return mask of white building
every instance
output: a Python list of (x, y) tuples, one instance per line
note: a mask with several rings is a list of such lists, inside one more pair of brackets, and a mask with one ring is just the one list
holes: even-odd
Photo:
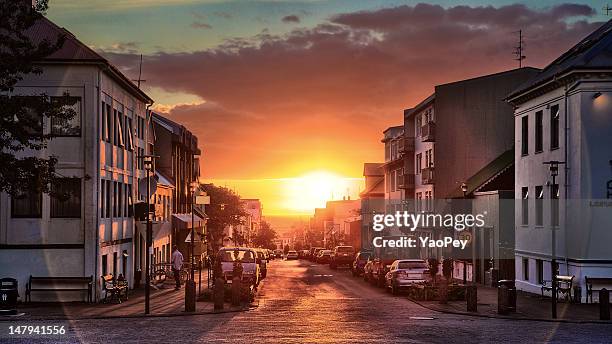
[[(612, 114), (612, 22), (608, 22), (553, 62), (529, 82), (510, 95), (508, 99), (515, 107), (515, 195), (517, 200), (516, 223), (516, 268), (517, 288), (539, 294), (543, 280), (551, 280), (552, 238), (551, 225), (558, 223), (554, 247), (560, 275), (575, 275), (574, 282), (582, 287), (582, 299), (585, 299), (585, 277), (612, 277), (612, 252), (609, 247), (612, 237), (610, 207), (600, 207), (596, 200), (612, 197)], [(559, 166), (559, 173), (554, 185), (546, 162), (552, 160), (566, 162)], [(559, 198), (559, 211), (555, 212), (551, 199)], [(597, 292), (592, 296), (597, 300)]]
[(393, 213), (402, 209), (402, 201), (404, 197), (402, 189), (404, 170), (404, 164), (402, 152), (404, 140), (404, 125), (387, 128), (383, 133), (383, 137), (382, 141), (385, 146), (385, 161), (381, 168), (384, 170), (385, 192), (385, 208), (388, 213)]
[[(134, 222), (131, 205), (137, 192), (137, 180), (144, 173), (138, 166), (136, 156), (145, 150), (146, 108), (153, 101), (104, 58), (89, 48), (64, 29), (43, 17), (30, 32), (36, 42), (46, 38), (53, 41), (60, 35), (66, 35), (64, 47), (39, 63), (44, 72), (40, 75), (28, 74), (13, 91), (17, 95), (38, 95), (42, 92), (55, 97), (67, 93), (77, 98), (75, 108), (77, 116), (68, 127), (56, 127), (48, 118), (44, 126), (46, 132), (57, 134), (45, 150), (25, 153), (43, 157), (58, 156), (57, 173), (62, 178), (59, 184), (51, 186), (68, 192), (71, 196), (66, 199), (58, 199), (45, 194), (29, 194), (19, 198), (12, 198), (5, 194), (0, 195), (0, 256), (2, 277), (18, 278), (22, 297), (29, 276), (92, 276), (96, 285), (95, 297), (100, 297), (100, 276), (106, 273), (123, 274), (132, 285), (134, 262), (133, 242)], [(53, 293), (33, 293), (32, 300), (85, 300), (85, 294), (63, 292), (55, 297)]]

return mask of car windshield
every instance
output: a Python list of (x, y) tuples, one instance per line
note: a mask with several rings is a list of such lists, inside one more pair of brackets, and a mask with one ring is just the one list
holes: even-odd
[(353, 247), (349, 246), (344, 246), (342, 247), (338, 247), (337, 250), (338, 252), (345, 253), (352, 253), (353, 251)]
[(424, 262), (414, 261), (416, 262), (399, 262), (398, 265), (398, 269), (425, 269), (427, 268), (427, 264)]
[[(237, 259), (243, 260), (242, 261), (242, 262), (247, 263), (252, 263), (256, 260), (254, 260), (254, 256), (252, 251), (238, 250), (223, 250), (220, 254), (222, 262), (233, 262)], [(236, 252), (238, 253), (236, 256)]]
[(258, 258), (264, 259), (265, 257), (264, 253), (262, 252), (257, 252)]

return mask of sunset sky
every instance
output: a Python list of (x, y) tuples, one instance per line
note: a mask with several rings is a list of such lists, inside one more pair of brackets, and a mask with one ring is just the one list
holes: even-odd
[(316, 206), (323, 206), (326, 199), (359, 194), (363, 162), (383, 161), (382, 131), (388, 126), (401, 124), (403, 109), (413, 106), (432, 92), (434, 85), (515, 68), (512, 53), (519, 28), (524, 32), (528, 65), (541, 68), (608, 19), (600, 13), (604, 2), (597, 1), (517, 3), (513, 1), (465, 1), (462, 6), (450, 1), (428, 2), (372, 0), (303, 1), (157, 0), (50, 0), (49, 18), (107, 57), (130, 77), (137, 77), (139, 54), (144, 54), (143, 77), (146, 81), (143, 87), (155, 101), (158, 111), (190, 128), (199, 138), (203, 154), (202, 172), (205, 179), (234, 188), (246, 198), (262, 198), (266, 214), (307, 214)]

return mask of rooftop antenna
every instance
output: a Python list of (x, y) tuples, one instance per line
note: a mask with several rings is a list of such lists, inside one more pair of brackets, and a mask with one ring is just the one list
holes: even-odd
[(607, 3), (602, 9), (605, 13), (606, 16), (609, 16), (611, 11), (612, 11), (612, 9)]
[(512, 53), (516, 56), (514, 60), (518, 61), (519, 64), (519, 68), (522, 68), (522, 62), (526, 57), (527, 56), (523, 55), (524, 51), (524, 42), (522, 34), (522, 30), (518, 30), (520, 31), (514, 32), (519, 34), (518, 46), (516, 46), (514, 52)]
[(138, 79), (134, 79), (131, 81), (137, 82), (137, 86), (140, 90), (141, 84), (141, 82), (145, 82), (147, 81), (141, 78), (142, 74), (142, 73), (143, 55), (141, 53), (140, 57), (139, 72)]

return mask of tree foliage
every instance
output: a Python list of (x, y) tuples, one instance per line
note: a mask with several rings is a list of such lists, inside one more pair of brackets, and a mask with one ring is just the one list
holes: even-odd
[(258, 232), (253, 239), (254, 246), (263, 248), (272, 249), (276, 249), (276, 245), (275, 245), (274, 241), (278, 236), (275, 230), (271, 226), (268, 222), (262, 221)]
[[(217, 252), (225, 238), (224, 229), (229, 226), (237, 226), (243, 223), (241, 217), (247, 215), (240, 201), (240, 196), (228, 188), (216, 186), (213, 184), (203, 184), (202, 188), (210, 198), (210, 205), (206, 205), (206, 213), (209, 217), (207, 224), (207, 240), (211, 244), (213, 252)], [(239, 240), (241, 238), (231, 238)]]
[(75, 111), (69, 108), (77, 101), (68, 95), (52, 98), (44, 94), (14, 94), (15, 86), (28, 74), (42, 74), (42, 69), (36, 63), (61, 48), (65, 40), (62, 35), (52, 42), (45, 39), (36, 41), (27, 34), (36, 21), (41, 19), (48, 7), (47, 0), (39, 0), (34, 8), (24, 1), (0, 1), (0, 64), (0, 190), (13, 195), (18, 195), (27, 190), (33, 189), (49, 192), (49, 187), (55, 176), (56, 157), (39, 157), (45, 155), (38, 153), (32, 154), (27, 152), (44, 149), (52, 135), (45, 132), (44, 128), (45, 118), (53, 118), (56, 124), (66, 123), (75, 116)]

